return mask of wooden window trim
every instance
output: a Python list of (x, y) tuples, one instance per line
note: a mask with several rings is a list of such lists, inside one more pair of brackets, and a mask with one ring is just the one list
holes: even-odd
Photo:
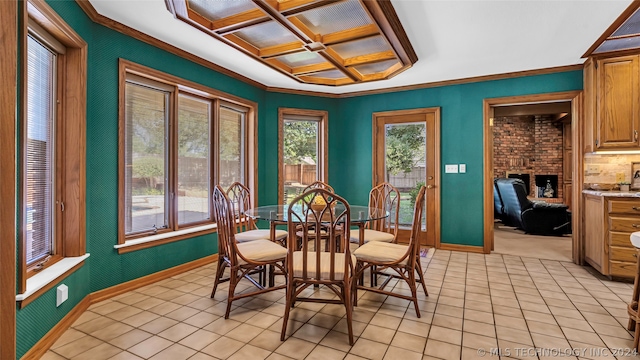
[[(119, 63), (119, 157), (118, 196), (119, 200), (118, 211), (118, 243), (114, 246), (120, 254), (182, 240), (215, 232), (215, 228), (206, 230), (198, 230), (202, 225), (213, 224), (213, 220), (179, 225), (176, 218), (171, 221), (172, 227), (155, 233), (140, 233), (126, 235), (124, 226), (125, 210), (125, 194), (124, 189), (125, 181), (123, 169), (125, 150), (123, 145), (124, 139), (125, 96), (124, 92), (127, 76), (134, 75), (173, 87), (171, 112), (169, 121), (175, 125), (177, 121), (177, 104), (179, 93), (212, 101), (212, 139), (214, 144), (211, 148), (212, 155), (218, 153), (219, 143), (216, 137), (219, 117), (218, 110), (221, 105), (228, 104), (233, 108), (245, 110), (245, 124), (246, 128), (245, 141), (245, 149), (247, 158), (245, 162), (245, 183), (252, 189), (256, 189), (257, 155), (256, 139), (257, 103), (187, 80), (120, 58)], [(218, 161), (217, 156), (211, 156), (213, 178), (211, 182), (212, 190), (219, 177)], [(175, 184), (177, 180), (177, 172), (171, 168), (177, 164), (176, 154), (171, 153), (170, 158), (170, 183)], [(145, 238), (163, 233), (169, 234), (173, 232), (187, 230), (187, 233), (181, 233), (175, 236), (165, 236), (160, 239), (147, 242), (139, 242)], [(171, 200), (174, 209), (177, 205), (177, 196)], [(257, 196), (254, 190), (252, 196)], [(175, 216), (171, 211), (170, 217)], [(175, 143), (170, 146), (175, 148)], [(193, 228), (193, 232), (188, 231)]]
[(323, 163), (319, 166), (320, 174), (318, 174), (318, 179), (328, 184), (328, 112), (320, 110), (299, 109), (293, 108), (279, 108), (278, 111), (278, 204), (284, 203), (284, 180), (283, 176), (284, 162), (284, 141), (283, 137), (284, 131), (284, 122), (286, 116), (309, 116), (319, 118), (320, 139), (319, 140), (320, 153), (318, 157)]
[(0, 63), (0, 77), (2, 84), (0, 95), (0, 126), (0, 178), (0, 197), (4, 200), (0, 210), (0, 227), (4, 230), (0, 234), (0, 310), (0, 358), (5, 359), (13, 359), (16, 355), (16, 308), (15, 304), (16, 284), (16, 244), (17, 228), (16, 206), (19, 202), (19, 191), (16, 191), (17, 183), (16, 159), (19, 154), (16, 147), (18, 142), (17, 134), (18, 126), (17, 122), (20, 106), (17, 102), (20, 95), (17, 86), (20, 74), (25, 67), (23, 63), (18, 63), (19, 47), (18, 39), (21, 30), (17, 14), (23, 15), (27, 12), (25, 2), (11, 1), (1, 1), (0, 6), (0, 46), (3, 50), (3, 59)]
[[(86, 128), (87, 44), (44, 0), (28, 0), (26, 4), (27, 11), (23, 20), (21, 41), (23, 62), (26, 58), (28, 27), (28, 19), (34, 22), (65, 47), (65, 54), (58, 53), (58, 72), (57, 95), (59, 104), (56, 110), (59, 121), (56, 127), (56, 156), (65, 162), (56, 161), (57, 196), (64, 204), (64, 212), (59, 205), (54, 208), (56, 215), (56, 239), (55, 254), (43, 268), (49, 267), (64, 257), (74, 257), (84, 255), (86, 250)], [(20, 181), (20, 228), (19, 271), (18, 292), (23, 294), (26, 290), (26, 279), (34, 273), (33, 268), (26, 265), (26, 203), (22, 200), (26, 190), (26, 170), (23, 165)], [(27, 86), (22, 86), (21, 131), (20, 162), (24, 163), (26, 156), (26, 116)], [(23, 84), (27, 83), (26, 65), (21, 67), (21, 80)]]

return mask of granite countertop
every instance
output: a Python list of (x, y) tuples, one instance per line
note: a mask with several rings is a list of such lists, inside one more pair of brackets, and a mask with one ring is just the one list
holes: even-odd
[(640, 197), (640, 192), (632, 191), (625, 192), (619, 191), (613, 191), (591, 190), (585, 190), (581, 190), (583, 194), (588, 194), (597, 196), (614, 197)]

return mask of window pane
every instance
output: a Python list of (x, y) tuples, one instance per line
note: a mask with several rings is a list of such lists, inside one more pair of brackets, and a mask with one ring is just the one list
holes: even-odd
[(198, 222), (211, 218), (209, 206), (210, 188), (210, 133), (210, 102), (186, 96), (180, 94), (178, 109), (178, 209), (178, 224), (184, 224)]
[(55, 84), (55, 62), (56, 56), (51, 51), (29, 36), (28, 41), (27, 88), (26, 165), (26, 189), (25, 193), (26, 201), (26, 256), (27, 265), (52, 253), (53, 247), (53, 225), (54, 150)]
[(125, 92), (125, 223), (125, 234), (168, 227), (168, 188), (167, 175), (168, 170), (167, 151), (167, 118), (169, 111), (169, 92), (164, 91), (127, 82)]
[(320, 173), (318, 166), (318, 145), (319, 121), (284, 120), (283, 136), (284, 164), (283, 168), (284, 188), (284, 201), (286, 205), (297, 196), (301, 194), (304, 188), (317, 180)]
[[(385, 149), (386, 181), (398, 188), (401, 194), (400, 211), (398, 220), (400, 228), (410, 228), (413, 222), (413, 213), (416, 197), (421, 186), (425, 185), (426, 179), (426, 123), (403, 123), (401, 124), (386, 124)], [(426, 224), (426, 210), (423, 214), (423, 229)]]
[(245, 153), (244, 152), (245, 127), (244, 125), (245, 113), (228, 108), (220, 107), (219, 140), (220, 147), (219, 162), (219, 183), (225, 189), (235, 182), (245, 183), (244, 164)]

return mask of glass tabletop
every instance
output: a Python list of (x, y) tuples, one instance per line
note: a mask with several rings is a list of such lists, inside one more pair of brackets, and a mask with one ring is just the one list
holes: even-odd
[[(259, 220), (276, 221), (288, 221), (288, 215), (289, 205), (269, 205), (256, 207), (246, 212), (245, 215)], [(389, 212), (382, 209), (365, 206), (351, 205), (350, 208), (350, 213), (351, 223), (362, 223), (371, 220), (381, 219), (389, 216)], [(336, 213), (340, 213), (345, 209), (340, 205), (336, 205)], [(302, 215), (302, 208), (298, 205), (298, 209), (294, 209), (297, 213)]]

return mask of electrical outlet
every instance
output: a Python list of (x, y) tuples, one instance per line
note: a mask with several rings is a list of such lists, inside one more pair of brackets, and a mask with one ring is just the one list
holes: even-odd
[(619, 183), (625, 181), (625, 174), (621, 172), (617, 173), (616, 174), (616, 183)]

